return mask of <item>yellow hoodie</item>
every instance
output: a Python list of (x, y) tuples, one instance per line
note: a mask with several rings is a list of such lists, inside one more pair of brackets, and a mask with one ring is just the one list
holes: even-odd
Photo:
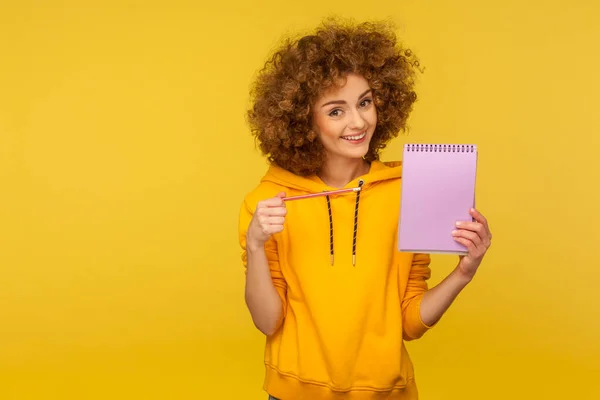
[[(401, 162), (387, 163), (375, 161), (367, 174), (349, 183), (346, 187), (363, 186), (360, 192), (286, 202), (287, 214), (283, 232), (273, 235), (265, 246), (273, 282), (282, 300), (283, 318), (276, 332), (267, 338), (265, 353), (266, 374), (264, 388), (269, 394), (282, 400), (304, 399), (309, 400), (331, 399), (358, 400), (384, 399), (389, 400), (418, 399), (412, 364), (403, 342), (419, 338), (429, 329), (420, 318), (420, 302), (425, 291), (430, 273), (428, 255), (397, 252), (397, 225), (399, 217)], [(284, 191), (289, 196), (333, 190), (316, 177), (301, 177), (272, 165), (257, 187), (246, 196), (240, 212), (239, 233), (243, 263), (246, 268), (246, 232), (257, 203)]]

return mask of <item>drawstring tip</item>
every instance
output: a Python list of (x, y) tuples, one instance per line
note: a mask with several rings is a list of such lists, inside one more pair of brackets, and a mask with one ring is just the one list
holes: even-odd
[(352, 257), (352, 263), (354, 267), (356, 263), (356, 257), (354, 254)]
[(330, 255), (330, 262), (333, 267), (334, 263), (334, 255), (332, 255), (334, 254)]

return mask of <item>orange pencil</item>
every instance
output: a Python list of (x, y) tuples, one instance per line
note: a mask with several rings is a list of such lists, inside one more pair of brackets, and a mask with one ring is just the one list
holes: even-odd
[(354, 187), (356, 188), (351, 188), (335, 190), (331, 191), (325, 191), (317, 193), (287, 197), (283, 197), (283, 201), (287, 201), (303, 199), (316, 197), (342, 193), (355, 192), (361, 191), (361, 187)]

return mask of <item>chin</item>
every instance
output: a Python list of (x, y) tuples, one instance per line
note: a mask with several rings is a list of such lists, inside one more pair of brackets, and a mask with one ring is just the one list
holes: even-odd
[(369, 145), (370, 144), (366, 143), (357, 147), (353, 149), (344, 149), (344, 151), (340, 152), (340, 155), (342, 155), (345, 157), (355, 159), (361, 159), (365, 157), (368, 152), (369, 148)]

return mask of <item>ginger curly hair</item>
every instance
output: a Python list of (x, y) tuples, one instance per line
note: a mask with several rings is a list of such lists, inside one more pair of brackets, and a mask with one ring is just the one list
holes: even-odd
[(328, 19), (311, 35), (304, 36), (297, 40), (287, 39), (265, 64), (260, 71), (251, 91), (252, 107), (247, 111), (248, 122), (262, 152), (270, 162), (298, 175), (304, 176), (316, 174), (322, 166), (325, 156), (324, 147), (313, 129), (312, 110), (317, 99), (331, 86), (343, 84), (344, 76), (351, 72), (361, 75), (369, 82), (378, 116), (378, 123), (365, 158), (368, 162), (379, 159), (379, 151), (386, 147), (387, 142), (406, 129), (407, 119), (417, 98), (414, 88), (414, 75), (420, 64), (410, 49), (404, 49), (397, 41), (391, 23), (382, 22), (344, 23)]

